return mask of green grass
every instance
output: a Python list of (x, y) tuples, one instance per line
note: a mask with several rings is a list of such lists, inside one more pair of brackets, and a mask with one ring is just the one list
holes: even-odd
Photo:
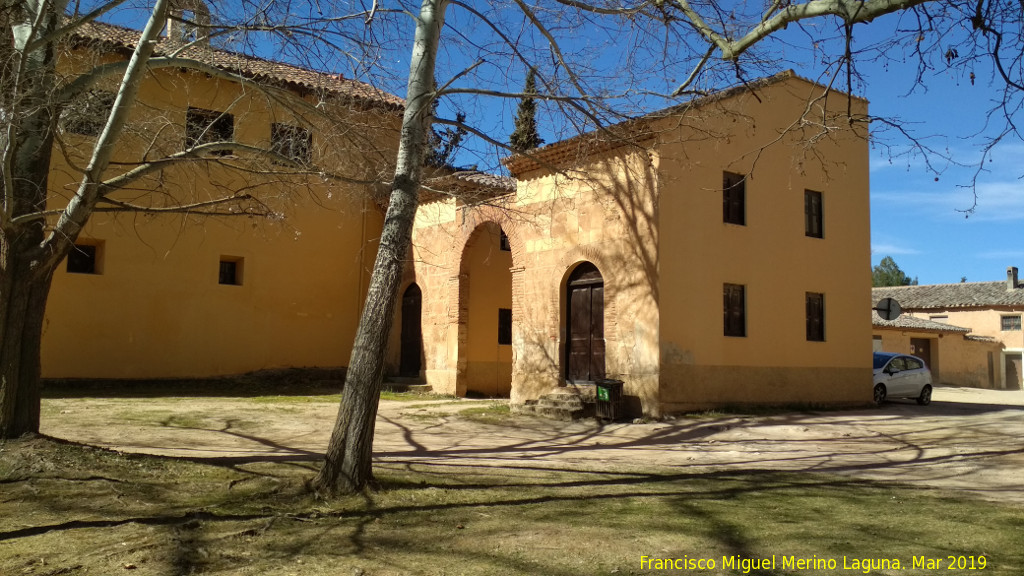
[[(504, 466), (435, 466), (428, 463), (386, 463), (376, 465), (379, 491), (323, 502), (304, 490), (302, 482), (313, 475), (317, 462), (225, 462), (220, 464), (121, 454), (39, 439), (0, 443), (0, 574), (148, 574), (442, 575), (742, 574), (743, 570), (684, 571), (641, 568), (641, 558), (706, 558), (721, 566), (723, 556), (747, 558), (789, 555), (837, 559), (897, 558), (908, 564), (913, 556), (945, 559), (949, 555), (986, 556), (985, 571), (868, 570), (871, 574), (1013, 576), (1024, 573), (1024, 509), (1018, 505), (980, 501), (941, 491), (803, 473), (742, 472), (675, 475), (641, 471), (562, 471), (529, 468), (529, 463), (510, 459)], [(862, 570), (775, 570), (751, 574), (832, 576), (862, 574)]]

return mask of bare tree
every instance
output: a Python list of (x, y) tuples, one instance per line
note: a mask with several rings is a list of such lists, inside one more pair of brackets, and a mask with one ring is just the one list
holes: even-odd
[[(323, 74), (308, 73), (311, 82), (333, 79), (333, 84), (306, 87), (303, 93), (287, 88), (288, 79), (274, 76), (282, 67), (210, 47), (211, 42), (244, 42), (246, 32), (280, 33), (263, 18), (243, 15), (237, 23), (212, 25), (204, 2), (192, 0), (157, 0), (145, 6), (145, 27), (139, 32), (98, 23), (100, 17), (131, 8), (126, 0), (94, 2), (82, 13), (83, 5), (57, 0), (1, 1), (0, 14), (5, 35), (0, 54), (0, 141), (3, 200), (0, 212), (0, 439), (38, 431), (40, 414), (40, 354), (44, 314), (53, 272), (74, 248), (81, 233), (94, 214), (113, 212), (143, 213), (152, 216), (278, 218), (288, 203), (287, 191), (310, 190), (307, 183), (329, 181), (364, 185), (380, 181), (376, 172), (389, 166), (394, 152), (371, 158), (400, 107), (400, 100), (352, 82), (352, 94), (341, 94), (347, 81)], [(250, 99), (255, 94), (294, 122), (323, 128), (320, 139), (335, 147), (332, 168), (313, 164), (312, 141), (285, 124), (278, 143), (256, 145), (235, 141), (228, 112), (191, 111), (199, 116), (182, 137), (169, 138), (179, 127), (158, 106), (152, 107), (138, 97), (143, 82), (166, 70), (161, 90), (177, 90), (173, 78), (187, 78), (186, 70), (241, 87)], [(383, 105), (383, 117), (371, 127), (356, 124), (376, 104)], [(304, 42), (304, 24), (295, 22), (292, 42)], [(198, 179), (206, 183), (203, 194), (186, 187)], [(360, 150), (338, 162), (345, 150)], [(292, 67), (301, 78), (306, 70)]]

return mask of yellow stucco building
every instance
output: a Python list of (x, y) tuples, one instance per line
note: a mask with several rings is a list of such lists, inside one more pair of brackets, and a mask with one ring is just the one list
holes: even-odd
[[(157, 162), (156, 168), (98, 205), (101, 210), (134, 206), (126, 213), (97, 212), (76, 242), (77, 246), (52, 281), (43, 338), (43, 378), (179, 378), (237, 374), (266, 368), (344, 365), (348, 357), (375, 254), (382, 221), (377, 185), (395, 154), (402, 101), (359, 82), (196, 45), (182, 55), (213, 65), (208, 73), (156, 66), (143, 82), (124, 137), (118, 143), (110, 176)], [(61, 120), (50, 183), (52, 205), (61, 205), (80, 180), (80, 172), (116, 89), (117, 77), (91, 91), (83, 106), (70, 106)], [(99, 63), (126, 59), (139, 35), (136, 31), (95, 23), (78, 28), (59, 67), (73, 77)], [(254, 81), (239, 82), (217, 75), (217, 70), (230, 70)], [(160, 56), (178, 47), (165, 37), (156, 51)], [(258, 152), (270, 149), (293, 161), (285, 162)], [(186, 151), (188, 161), (172, 162), (166, 159)], [(188, 154), (206, 144), (215, 148)], [(209, 210), (223, 215), (202, 217)]]
[(403, 308), (396, 322), (391, 358), (397, 372), (418, 373), (437, 391), (452, 393), (510, 394), (514, 404), (525, 404), (553, 391), (586, 390), (596, 379), (622, 379), (630, 412), (650, 415), (732, 404), (855, 404), (870, 401), (870, 330), (864, 303), (869, 291), (868, 149), (863, 124), (848, 119), (847, 105), (856, 119), (866, 115), (866, 101), (834, 94), (825, 99), (822, 87), (787, 72), (774, 77), (619, 125), (612, 129), (553, 144), (506, 161), (517, 182), (511, 191), (493, 182), (488, 200), (469, 204), (444, 196), (423, 203), (415, 229)]
[[(867, 404), (870, 400), (870, 324), (864, 311), (870, 284), (866, 101), (833, 92), (790, 73), (782, 74), (507, 159), (512, 179), (473, 172), (437, 174), (421, 204), (388, 354), (390, 373), (430, 384), (436, 392), (508, 397), (523, 407), (552, 392), (590, 393), (595, 380), (622, 379), (628, 412), (656, 416), (678, 411), (741, 404)], [(144, 82), (129, 135), (120, 142), (116, 158), (127, 166), (197, 147), (194, 159), (157, 168), (110, 199), (137, 207), (133, 214), (96, 214), (52, 285), (43, 344), (43, 371), (46, 378), (181, 378), (236, 374), (267, 368), (342, 366), (347, 363), (383, 219), (376, 182), (386, 181), (397, 143), (401, 100), (351, 80), (198, 46), (187, 54), (260, 81), (259, 85), (177, 68), (154, 69)], [(124, 58), (136, 32), (98, 24), (81, 29), (64, 69), (73, 76), (89, 63)], [(55, 162), (51, 184), (55, 204), (73, 188), (91, 129), (65, 117)], [(201, 206), (226, 194), (228, 217), (197, 218)], [(298, 161), (280, 166), (257, 151), (268, 148)]]

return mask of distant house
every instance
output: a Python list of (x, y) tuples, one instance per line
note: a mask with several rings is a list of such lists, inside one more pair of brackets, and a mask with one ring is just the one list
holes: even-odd
[(1024, 313), (1024, 289), (1019, 280), (1017, 267), (1008, 267), (1006, 281), (873, 288), (873, 302), (888, 297), (896, 299), (904, 310), (904, 316), (893, 322), (886, 322), (874, 316), (873, 332), (876, 346), (889, 351), (913, 353), (928, 360), (937, 381), (962, 385), (1006, 389), (1022, 388), (1022, 353), (1024, 349), (1024, 333), (1021, 328), (1021, 320)]

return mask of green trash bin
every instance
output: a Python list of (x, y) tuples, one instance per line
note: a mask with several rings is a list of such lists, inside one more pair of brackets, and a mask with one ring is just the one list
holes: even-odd
[(596, 398), (595, 417), (600, 420), (616, 421), (620, 416), (622, 411), (622, 391), (624, 382), (620, 380), (610, 379), (600, 379), (595, 382), (595, 394)]

